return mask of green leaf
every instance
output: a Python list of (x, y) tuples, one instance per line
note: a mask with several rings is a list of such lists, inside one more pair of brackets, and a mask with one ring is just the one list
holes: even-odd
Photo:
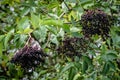
[(62, 74), (69, 69), (75, 65), (71, 62), (72, 63), (69, 63), (66, 65), (65, 66), (62, 70), (60, 74)]
[(57, 29), (56, 31), (56, 27), (52, 26), (47, 26), (46, 28), (51, 32), (56, 35), (58, 34)]
[(92, 65), (92, 62), (90, 58), (86, 56), (84, 56), (82, 57), (83, 61), (82, 68), (82, 72), (85, 73), (85, 72), (88, 68), (88, 67)]
[(0, 58), (2, 56), (3, 44), (3, 42), (0, 42)]
[(57, 36), (64, 37), (65, 32), (64, 31), (61, 27), (60, 30), (58, 34), (57, 35)]
[(26, 15), (30, 12), (30, 8), (29, 7), (25, 7), (20, 14), (22, 15), (20, 16), (25, 16)]
[(28, 17), (23, 17), (17, 24), (18, 31), (19, 29), (21, 32), (25, 30), (24, 29), (30, 26)]
[(43, 75), (47, 73), (49, 71), (47, 70), (41, 70), (39, 74), (39, 75)]
[(110, 68), (109, 64), (107, 63), (105, 63), (102, 71), (102, 74), (105, 75), (107, 74)]
[(24, 34), (20, 34), (18, 44), (16, 44), (20, 47), (21, 47), (25, 44), (27, 37), (28, 36)]
[(86, 61), (84, 59), (82, 66), (82, 72), (85, 73), (88, 68), (88, 65)]
[(71, 32), (71, 35), (75, 37), (79, 37), (79, 38), (83, 36), (78, 32)]
[(44, 42), (46, 38), (47, 34), (47, 30), (48, 31), (46, 27), (47, 26), (41, 26), (39, 29), (34, 31), (33, 34), (38, 41), (39, 39), (41, 43), (42, 40)]
[(81, 76), (80, 73), (78, 73), (74, 76), (73, 80), (79, 80)]
[(51, 42), (56, 44), (57, 46), (59, 43), (56, 35), (52, 34), (50, 40)]
[(111, 53), (107, 54), (107, 56), (108, 60), (112, 60), (111, 61), (117, 58), (117, 55), (113, 53)]
[(83, 56), (83, 60), (87, 62), (89, 64), (87, 65), (92, 65), (92, 60), (87, 56)]
[(117, 58), (117, 55), (113, 53), (106, 53), (108, 54), (104, 54), (100, 57), (104, 60), (107, 61), (112, 61)]
[(40, 20), (39, 16), (36, 15), (32, 13), (31, 16), (31, 21), (30, 21), (32, 25), (33, 29), (35, 29), (39, 27), (40, 21)]
[(111, 69), (112, 68), (115, 72), (116, 68), (115, 63), (111, 61), (108, 62), (108, 63)]
[(28, 27), (24, 30), (24, 34), (29, 34), (34, 31)]
[(66, 24), (63, 24), (65, 25), (61, 27), (63, 28), (65, 32), (70, 32), (70, 26)]
[(0, 35), (0, 41), (2, 41), (4, 39), (5, 35)]
[(89, 7), (87, 6), (91, 7), (90, 6), (94, 5), (93, 0), (81, 0), (81, 7), (82, 5), (85, 9)]
[(76, 0), (64, 0), (67, 2), (72, 3), (76, 3), (78, 1)]
[(80, 28), (73, 27), (69, 29), (71, 30), (69, 31), (74, 32), (80, 32)]
[(5, 37), (4, 41), (4, 45), (5, 49), (7, 49), (9, 41), (13, 33), (12, 32), (8, 32)]
[(107, 50), (107, 47), (104, 43), (101, 47), (102, 54), (105, 54)]
[(106, 76), (104, 76), (103, 75), (102, 80), (112, 80)]
[(69, 73), (68, 80), (73, 80), (74, 77), (76, 73), (74, 68), (72, 66), (69, 71)]
[(61, 20), (54, 20), (50, 19), (52, 20), (45, 20), (41, 21), (41, 24), (44, 25), (50, 25), (51, 26), (52, 25), (62, 27), (63, 25), (63, 21)]

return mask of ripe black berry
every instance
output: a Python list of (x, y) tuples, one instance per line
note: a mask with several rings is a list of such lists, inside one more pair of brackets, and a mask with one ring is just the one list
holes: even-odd
[(12, 62), (19, 65), (23, 68), (25, 69), (29, 69), (35, 67), (41, 63), (39, 62), (43, 63), (44, 61), (44, 57), (48, 56), (42, 52), (42, 51), (37, 49), (30, 46), (25, 46), (25, 47), (19, 50), (12, 59), (11, 62)]
[(88, 41), (83, 38), (76, 38), (78, 37), (68, 38), (68, 37), (63, 41), (62, 42), (58, 49), (57, 50), (57, 51), (60, 55), (61, 53), (66, 55), (70, 57), (77, 56), (81, 57), (81, 53), (82, 53), (86, 52), (89, 44), (88, 45)]
[(103, 37), (108, 37), (109, 35), (110, 28), (111, 26), (111, 22), (109, 17), (111, 17), (105, 13), (101, 10), (87, 10), (81, 17), (81, 22), (83, 33), (85, 36), (89, 36), (97, 34), (97, 35), (101, 35)]

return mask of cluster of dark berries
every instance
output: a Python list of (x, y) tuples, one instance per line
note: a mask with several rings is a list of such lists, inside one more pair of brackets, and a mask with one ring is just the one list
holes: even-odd
[(45, 62), (44, 61), (44, 59), (47, 55), (45, 53), (44, 54), (42, 50), (38, 50), (37, 48), (34, 48), (30, 46), (26, 46), (17, 52), (16, 53), (14, 57), (12, 58), (11, 62), (12, 62), (19, 65), (23, 68), (26, 69), (30, 69), (35, 67), (41, 63)]
[(81, 17), (81, 23), (83, 31), (83, 33), (85, 36), (89, 36), (97, 34), (102, 36), (103, 37), (108, 37), (109, 35), (109, 33), (111, 25), (110, 16), (105, 13), (101, 10), (87, 10)]
[(82, 53), (87, 51), (88, 44), (89, 46), (88, 41), (83, 38), (79, 38), (75, 37), (72, 38), (67, 38), (63, 41), (62, 41), (61, 45), (57, 50), (59, 54), (61, 53), (66, 55), (70, 57), (77, 56), (79, 56), (80, 58), (81, 54)]

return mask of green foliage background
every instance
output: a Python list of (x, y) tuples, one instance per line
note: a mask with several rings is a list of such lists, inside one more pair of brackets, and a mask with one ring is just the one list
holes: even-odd
[[(25, 79), (36, 80), (119, 80), (120, 78), (120, 1), (118, 0), (0, 0), (0, 79), (3, 80), (16, 80), (21, 79), (21, 80)], [(80, 24), (81, 15), (84, 13), (84, 10), (89, 9), (97, 9), (95, 8), (103, 10), (106, 13), (113, 16), (115, 24), (111, 27), (110, 36), (106, 41), (102, 41), (101, 37), (97, 35), (96, 35), (92, 37), (93, 41), (88, 44), (92, 47), (92, 49), (88, 49), (86, 53), (81, 53), (83, 57), (73, 56), (72, 60), (71, 58), (61, 54), (57, 54), (56, 49), (66, 37), (66, 36), (73, 37), (79, 37), (79, 38), (83, 37), (82, 31), (82, 27)], [(46, 59), (45, 63), (40, 65), (32, 72), (25, 73), (23, 69), (19, 66), (15, 65), (9, 62), (17, 50), (22, 48), (26, 43), (30, 33), (31, 33), (34, 38), (39, 42), (42, 48), (45, 53), (51, 55), (51, 58)], [(94, 56), (91, 60), (90, 56)], [(100, 44), (100, 46), (99, 47), (96, 45)]]

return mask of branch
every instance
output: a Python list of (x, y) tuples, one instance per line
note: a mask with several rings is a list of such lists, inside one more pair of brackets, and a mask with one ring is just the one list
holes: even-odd
[(29, 37), (27, 41), (24, 46), (24, 47), (28, 45), (32, 37), (31, 38), (31, 34), (29, 34)]
[[(72, 22), (66, 22), (63, 24), (72, 24)], [(79, 20), (77, 21), (74, 22), (77, 23), (81, 21)]]
[(48, 16), (52, 18), (52, 16), (48, 14), (49, 13), (44, 10), (40, 8), (41, 12), (48, 15)]
[(45, 47), (47, 47), (49, 43), (51, 36), (49, 31), (48, 36), (48, 37)]
[(68, 10), (69, 11), (73, 10), (72, 9), (71, 10), (65, 1), (63, 1)]

